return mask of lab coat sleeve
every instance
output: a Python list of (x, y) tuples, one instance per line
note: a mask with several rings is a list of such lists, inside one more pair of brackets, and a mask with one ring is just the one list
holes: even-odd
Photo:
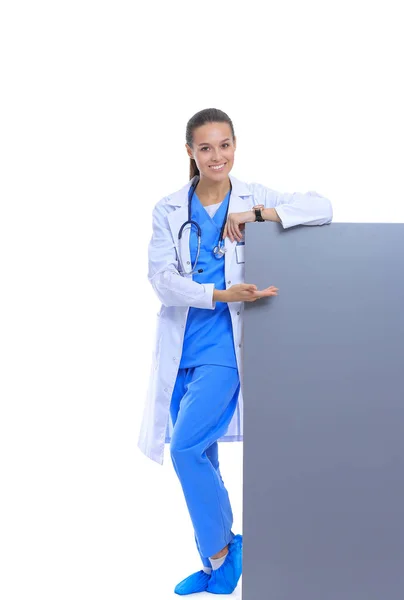
[(267, 208), (275, 208), (284, 229), (298, 225), (306, 225), (310, 226), (327, 224), (331, 223), (333, 216), (333, 211), (331, 203), (328, 199), (314, 191), (310, 191), (306, 193), (284, 193), (278, 192), (258, 183), (251, 183), (250, 188), (254, 195), (254, 200), (256, 204), (262, 204)]
[(152, 218), (153, 231), (148, 250), (148, 278), (161, 303), (166, 306), (181, 306), (215, 310), (216, 303), (213, 299), (214, 283), (201, 284), (192, 280), (192, 278), (180, 275), (178, 268), (178, 260), (175, 246), (167, 220), (167, 214), (162, 203), (158, 203), (154, 208)]

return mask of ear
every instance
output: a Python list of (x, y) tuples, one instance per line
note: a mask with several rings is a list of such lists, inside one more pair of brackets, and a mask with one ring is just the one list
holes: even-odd
[(187, 151), (188, 156), (192, 159), (193, 157), (192, 151), (188, 144), (186, 142), (185, 146)]
[(236, 138), (237, 140), (236, 136), (234, 136), (233, 141), (234, 149), (236, 149)]

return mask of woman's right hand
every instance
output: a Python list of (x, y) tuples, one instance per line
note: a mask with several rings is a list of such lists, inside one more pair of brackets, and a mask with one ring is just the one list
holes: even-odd
[(271, 296), (277, 296), (278, 289), (274, 286), (270, 286), (262, 290), (258, 290), (256, 285), (252, 284), (241, 283), (233, 285), (231, 287), (224, 291), (224, 302), (239, 302), (237, 301), (254, 302), (261, 298)]

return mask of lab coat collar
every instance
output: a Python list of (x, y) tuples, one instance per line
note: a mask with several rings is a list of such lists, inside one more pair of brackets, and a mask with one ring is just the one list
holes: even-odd
[[(192, 182), (191, 179), (187, 184), (177, 191), (173, 193), (168, 196), (167, 204), (179, 207), (186, 203), (188, 199), (188, 192)], [(234, 177), (233, 175), (229, 174), (229, 177), (232, 184), (232, 195), (239, 196), (239, 197), (248, 196), (252, 195), (252, 193), (244, 182)]]

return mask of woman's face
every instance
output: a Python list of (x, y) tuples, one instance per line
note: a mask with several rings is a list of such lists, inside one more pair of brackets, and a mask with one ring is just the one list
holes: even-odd
[[(216, 181), (220, 181), (226, 179), (233, 166), (234, 160), (234, 154), (236, 147), (236, 139), (232, 139), (231, 129), (229, 123), (214, 122), (216, 123), (208, 123), (195, 129), (193, 133), (193, 147), (192, 149), (186, 144), (188, 155), (195, 160), (201, 176)], [(220, 168), (215, 169), (215, 166)]]

